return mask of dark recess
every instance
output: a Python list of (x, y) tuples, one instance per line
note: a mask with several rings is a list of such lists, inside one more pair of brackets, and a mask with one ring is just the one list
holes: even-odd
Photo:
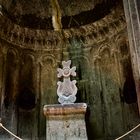
[(127, 65), (126, 70), (127, 68), (126, 74), (126, 78), (123, 88), (123, 95), (124, 101), (128, 104), (134, 103), (137, 102), (137, 98), (135, 84), (134, 80), (131, 66)]
[(33, 93), (32, 92), (29, 88), (24, 88), (19, 95), (17, 99), (17, 106), (21, 108), (22, 109), (29, 110), (34, 108), (35, 106), (35, 94)]

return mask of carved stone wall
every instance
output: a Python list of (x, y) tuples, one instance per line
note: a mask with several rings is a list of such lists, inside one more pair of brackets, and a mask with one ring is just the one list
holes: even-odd
[[(125, 18), (122, 8), (120, 6), (113, 8), (107, 15), (95, 22), (75, 28), (63, 29), (61, 33), (52, 30), (34, 29), (20, 26), (9, 19), (5, 12), (0, 17), (0, 96), (0, 106), (1, 112), (0, 114), (4, 125), (23, 139), (41, 140), (45, 140), (45, 118), (42, 111), (44, 104), (53, 104), (57, 103), (56, 85), (57, 81), (57, 69), (61, 63), (61, 61), (71, 59), (73, 65), (77, 67), (77, 85), (78, 89), (77, 98), (77, 102), (87, 102), (89, 110), (86, 117), (87, 129), (89, 140), (96, 139), (113, 139), (134, 126), (139, 121), (135, 90), (135, 85), (133, 85), (133, 75), (132, 75), (128, 41)], [(2, 130), (0, 130), (1, 135), (0, 137), (8, 138), (9, 136)], [(131, 93), (126, 90), (129, 86)]]
[[(42, 113), (42, 109), (43, 105), (47, 103), (50, 104), (54, 102), (57, 103), (56, 87), (57, 77), (56, 78), (57, 72), (56, 70), (60, 61), (61, 56), (59, 50), (53, 51), (46, 50), (42, 51), (38, 51), (23, 49), (18, 46), (13, 45), (8, 43), (7, 41), (1, 40), (1, 53), (0, 57), (2, 58), (0, 62), (1, 68), (0, 67), (1, 75), (0, 85), (1, 87), (1, 116), (3, 124), (8, 128), (23, 138), (32, 139), (37, 139), (42, 137), (45, 138), (45, 119)], [(3, 138), (6, 138), (5, 134)]]

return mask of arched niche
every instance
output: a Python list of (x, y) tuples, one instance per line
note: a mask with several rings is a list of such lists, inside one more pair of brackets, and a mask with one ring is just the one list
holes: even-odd
[(37, 78), (36, 71), (37, 66), (36, 64), (36, 60), (34, 54), (29, 52), (24, 51), (21, 56), (20, 71), (19, 91), (17, 98), (18, 117), (18, 134), (20, 137), (27, 138), (36, 139), (38, 136), (38, 130), (39, 130), (38, 126), (38, 122), (40, 118), (38, 114), (39, 114), (39, 105), (37, 101), (37, 93), (38, 95), (36, 88), (36, 76)]
[(132, 104), (137, 102), (136, 88), (135, 85), (134, 77), (132, 67), (130, 55), (128, 39), (127, 37), (123, 35), (122, 38), (119, 34), (118, 36), (116, 36), (114, 40), (115, 40), (116, 44), (117, 45), (115, 45), (119, 52), (118, 57), (118, 58), (120, 65), (121, 75), (122, 91), (121, 96), (122, 102), (124, 102), (128, 104)]
[[(123, 129), (124, 126), (122, 118), (121, 105), (120, 93), (119, 89), (121, 88), (120, 86), (119, 75), (119, 66), (118, 61), (116, 61), (117, 54), (118, 52), (117, 50), (114, 42), (109, 41), (104, 43), (100, 44), (96, 47), (90, 52), (91, 57), (92, 65), (91, 64), (92, 72), (92, 76), (93, 80), (91, 86), (91, 91), (89, 100), (90, 106), (90, 117), (89, 128), (90, 128), (96, 131), (96, 133), (100, 133), (104, 135), (104, 137), (106, 137), (110, 135), (120, 134), (120, 133)], [(117, 119), (121, 123), (115, 124), (117, 123), (113, 121)], [(92, 131), (91, 133), (89, 129), (90, 135), (92, 135)], [(115, 128), (112, 126), (116, 126)]]
[(4, 102), (6, 107), (8, 107), (9, 106), (11, 102), (15, 102), (15, 98), (16, 98), (18, 92), (19, 72), (19, 64), (18, 66), (19, 62), (18, 64), (19, 60), (18, 51), (15, 49), (10, 49), (7, 51), (6, 64), (6, 70), (5, 85), (5, 95)]
[(40, 69), (40, 76), (41, 88), (40, 86), (41, 90), (41, 97), (42, 99), (41, 104), (46, 103), (54, 103), (56, 100), (56, 88), (57, 76), (56, 78), (57, 73), (56, 60), (54, 55), (48, 54), (49, 55), (45, 55), (41, 57), (40, 66), (41, 66)]
[(17, 100), (17, 104), (19, 108), (26, 110), (30, 110), (34, 108), (35, 108), (36, 102), (36, 89), (35, 85), (36, 81), (36, 73), (35, 62), (35, 58), (33, 54), (23, 54), (22, 57), (20, 71), (20, 79), (19, 84), (20, 82), (19, 89), (20, 87), (19, 92)]
[(47, 53), (39, 58), (39, 83), (40, 99), (39, 97), (40, 105), (40, 110), (39, 127), (39, 137), (41, 137), (45, 135), (46, 130), (45, 119), (43, 115), (42, 117), (42, 107), (46, 104), (53, 104), (57, 103), (57, 95), (56, 91), (57, 75), (57, 66), (56, 57), (54, 55)]

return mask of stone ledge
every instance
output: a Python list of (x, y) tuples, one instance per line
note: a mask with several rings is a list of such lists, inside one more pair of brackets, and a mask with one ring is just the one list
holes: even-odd
[(76, 114), (74, 115), (79, 114), (84, 114), (86, 113), (87, 105), (86, 103), (76, 103), (72, 104), (67, 104), (63, 105), (59, 104), (49, 105), (45, 105), (43, 109), (44, 115), (47, 117), (56, 115), (60, 116), (58, 115), (71, 115)]

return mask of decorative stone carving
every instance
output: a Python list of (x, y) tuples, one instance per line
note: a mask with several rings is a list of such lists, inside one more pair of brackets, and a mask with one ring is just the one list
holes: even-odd
[[(1, 29), (0, 34), (0, 38), (9, 42), (14, 45), (16, 45), (21, 48), (33, 49), (38, 50), (42, 49), (45, 50), (45, 49), (50, 50), (56, 50), (61, 49), (62, 44), (61, 46), (63, 35), (59, 32), (55, 32), (52, 30), (38, 30), (30, 28), (24, 27), (22, 27), (10, 20), (4, 11), (1, 11), (2, 15), (0, 17), (0, 25)], [(114, 18), (116, 12), (113, 11), (108, 15), (107, 15), (103, 18), (97, 21), (87, 25), (81, 26), (79, 28), (63, 29), (64, 36), (66, 40), (67, 41), (68, 41), (75, 37), (79, 40), (82, 40), (83, 46), (83, 47), (88, 48), (86, 47), (91, 47), (93, 43), (98, 44), (106, 40), (106, 39), (116, 35), (126, 28), (126, 24), (125, 17), (121, 12), (118, 12), (122, 10), (119, 9), (117, 12), (119, 14), (117, 18)], [(18, 37), (19, 38), (21, 39), (19, 41)], [(101, 34), (103, 31), (103, 35)], [(7, 23), (9, 24), (4, 24)], [(116, 25), (117, 22), (117, 27)]]
[(62, 61), (63, 69), (59, 68), (57, 70), (58, 72), (57, 77), (59, 78), (63, 77), (63, 82), (59, 81), (58, 81), (57, 85), (58, 83), (57, 95), (59, 96), (58, 101), (59, 103), (64, 104), (74, 103), (76, 101), (76, 97), (75, 96), (77, 92), (77, 88), (75, 84), (76, 84), (76, 80), (71, 81), (70, 78), (70, 76), (76, 76), (76, 71), (75, 73), (76, 67), (74, 67), (70, 68), (71, 62), (71, 60), (67, 61), (66, 63), (66, 61)]

